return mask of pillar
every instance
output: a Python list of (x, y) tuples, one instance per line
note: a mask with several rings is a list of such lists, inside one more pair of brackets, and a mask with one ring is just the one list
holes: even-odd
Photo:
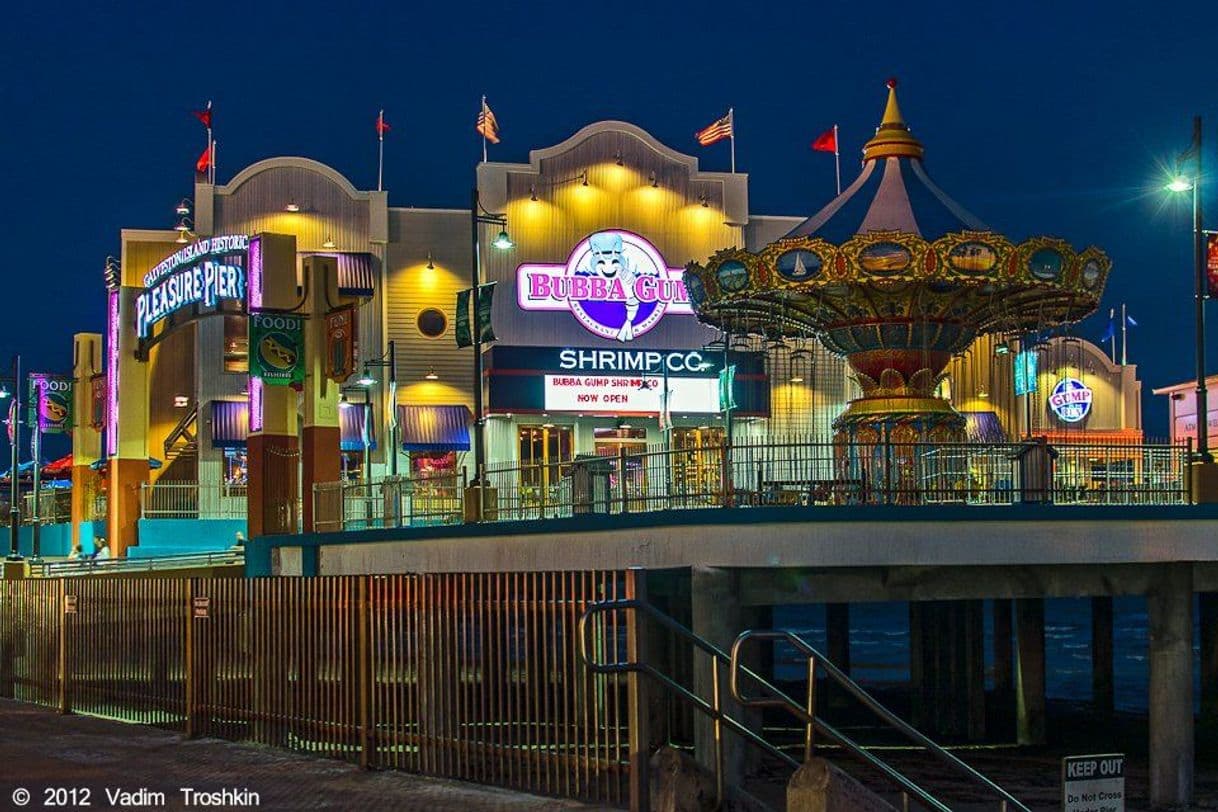
[(910, 604), (912, 717), (914, 725), (933, 737), (978, 740), (985, 736), (983, 603), (979, 601), (927, 601)]
[(303, 425), (301, 433), (301, 469), (302, 523), (305, 532), (313, 532), (314, 484), (337, 482), (341, 476), (341, 438), (338, 408), (341, 385), (325, 376), (327, 343), (325, 314), (332, 307), (341, 304), (337, 292), (337, 261), (332, 257), (312, 256), (304, 260), (304, 273), (310, 293), (306, 305), (311, 317), (305, 328), (306, 373), (303, 402)]
[[(138, 345), (135, 300), (142, 288), (128, 285), (141, 285), (138, 268), (129, 259), (129, 244), (124, 240), (123, 274), (125, 286), (111, 293), (108, 303), (107, 386), (107, 419), (109, 459), (107, 465), (107, 542), (113, 557), (125, 556), (127, 549), (138, 542), (141, 487), (149, 480), (148, 425), (148, 385), (147, 364), (136, 357)], [(172, 253), (175, 245), (167, 239), (164, 254)]]
[(1007, 708), (1013, 704), (1014, 685), (1013, 630), (1012, 603), (1010, 599), (995, 599), (992, 604), (993, 638), (994, 691), (998, 707)]
[(1199, 597), (1199, 614), (1201, 653), (1201, 720), (1211, 726), (1218, 726), (1218, 593), (1201, 593)]
[[(736, 637), (744, 628), (742, 608), (739, 601), (738, 575), (731, 570), (699, 566), (694, 566), (691, 576), (692, 632), (728, 652)], [(743, 741), (724, 727), (721, 733), (724, 757), (725, 787), (740, 786), (744, 773)], [(712, 722), (705, 714), (696, 713), (694, 723), (695, 757), (699, 764), (715, 773), (715, 734)], [(714, 680), (711, 657), (696, 649), (693, 656), (694, 690), (696, 694), (712, 702)], [(736, 719), (742, 718), (739, 706), (731, 699), (728, 668), (725, 664), (719, 664), (718, 683), (722, 705), (726, 713)]]
[(1095, 713), (1110, 717), (1114, 709), (1113, 613), (1113, 598), (1109, 596), (1091, 597), (1092, 675), (1092, 703)]
[(1014, 601), (1014, 613), (1016, 645), (1015, 689), (1016, 695), (1016, 738), (1019, 745), (1043, 745), (1046, 741), (1046, 696), (1044, 614), (1044, 600), (1040, 598), (1021, 598)]
[(969, 600), (961, 602), (964, 619), (964, 631), (960, 641), (964, 648), (962, 659), (964, 682), (963, 690), (967, 700), (966, 725), (966, 734), (969, 741), (982, 741), (986, 735), (985, 658), (984, 633), (984, 600)]
[(1149, 768), (1150, 802), (1152, 807), (1187, 807), (1192, 798), (1194, 765), (1192, 569), (1190, 564), (1168, 564), (1161, 567), (1147, 596), (1149, 635)]
[[(247, 523), (250, 537), (294, 533), (297, 529), (296, 513), (300, 462), (296, 391), (289, 386), (266, 385), (261, 380), (250, 378), (250, 429), (248, 440), (249, 483), (247, 489)], [(246, 261), (250, 309), (290, 309), (298, 305), (296, 289), (296, 245), (294, 236), (261, 234), (251, 239)]]
[[(832, 663), (845, 673), (850, 674), (850, 654), (849, 631), (850, 608), (848, 603), (826, 603), (825, 607), (826, 625), (826, 655)], [(826, 682), (827, 691), (825, 708), (841, 708), (848, 705), (847, 695), (836, 686)]]
[[(93, 378), (104, 370), (102, 335), (97, 333), (76, 333), (74, 337), (74, 365), (73, 376), (76, 381), (73, 396), (74, 428), (72, 434), (71, 547), (80, 546), (85, 553), (90, 552), (94, 534), (92, 530), (93, 504), (100, 476), (91, 466), (102, 457), (101, 432), (94, 425)], [(87, 521), (90, 527), (82, 533), (82, 527)], [(104, 408), (104, 396), (102, 403), (98, 405)]]

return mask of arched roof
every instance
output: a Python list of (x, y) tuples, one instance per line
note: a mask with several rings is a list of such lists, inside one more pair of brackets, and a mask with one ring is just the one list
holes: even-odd
[(332, 167), (315, 160), (298, 156), (285, 156), (261, 160), (250, 165), (240, 171), (227, 184), (217, 187), (217, 191), (222, 194), (230, 194), (257, 175), (268, 170), (287, 168), (303, 169), (316, 173), (331, 181), (353, 199), (367, 199), (369, 193), (360, 191), (343, 175)]

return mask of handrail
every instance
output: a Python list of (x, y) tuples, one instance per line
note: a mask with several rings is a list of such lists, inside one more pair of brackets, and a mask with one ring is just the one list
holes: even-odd
[[(710, 718), (725, 725), (750, 743), (797, 769), (800, 763), (724, 712), (718, 696), (718, 667), (721, 660), (731, 667), (732, 692), (735, 697), (739, 671), (744, 673), (773, 694), (775, 701), (789, 707), (800, 707), (796, 702), (757, 673), (741, 665), (736, 657), (740, 637), (734, 644), (730, 655), (645, 601), (634, 599), (620, 599), (591, 604), (579, 619), (578, 629), (580, 658), (591, 671), (600, 674), (635, 672), (648, 675)], [(716, 694), (710, 703), (645, 662), (604, 663), (593, 659), (588, 652), (587, 622), (595, 614), (621, 610), (640, 610), (655, 622), (710, 655), (712, 659), (712, 686)], [(827, 736), (936, 812), (951, 812), (950, 808), (932, 796), (928, 792), (844, 734), (818, 717), (811, 716), (813, 724)], [(722, 753), (716, 741), (716, 778), (720, 806), (723, 801)], [(1021, 812), (1030, 812), (1027, 808), (1015, 802)]]
[(45, 561), (39, 564), (31, 564), (31, 576), (43, 578), (84, 576), (129, 572), (142, 572), (217, 566), (236, 566), (244, 563), (244, 550), (231, 549), (222, 551), (142, 558), (76, 559), (57, 561)]
[(738, 675), (742, 671), (752, 677), (752, 672), (740, 664), (740, 650), (749, 640), (762, 640), (786, 642), (809, 659), (815, 666), (886, 723), (948, 765), (995, 794), (1000, 798), (1004, 812), (1009, 806), (1022, 812), (1031, 811), (1001, 787), (942, 747), (884, 706), (800, 636), (785, 630), (766, 631), (760, 630), (747, 630), (739, 635), (732, 645), (731, 654), (730, 690), (734, 698), (744, 707), (764, 707), (781, 706), (805, 722), (820, 725), (821, 721), (780, 691), (770, 698), (745, 696), (741, 690)]

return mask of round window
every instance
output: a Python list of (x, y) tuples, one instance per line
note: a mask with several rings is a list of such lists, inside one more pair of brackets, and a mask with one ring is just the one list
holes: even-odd
[(443, 312), (434, 308), (429, 308), (420, 312), (418, 316), (417, 323), (419, 331), (425, 336), (431, 338), (437, 338), (443, 335), (447, 326), (447, 320)]

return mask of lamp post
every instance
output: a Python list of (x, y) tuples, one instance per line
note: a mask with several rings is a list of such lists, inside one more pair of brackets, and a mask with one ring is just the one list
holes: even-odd
[(1206, 294), (1204, 236), (1202, 225), (1202, 203), (1200, 191), (1202, 172), (1202, 118), (1195, 115), (1193, 122), (1193, 132), (1191, 146), (1180, 158), (1180, 164), (1192, 158), (1193, 168), (1191, 179), (1180, 172), (1166, 187), (1173, 192), (1192, 191), (1193, 219), (1196, 344), (1196, 371), (1197, 377), (1196, 400), (1198, 438), (1195, 461), (1205, 463), (1213, 461), (1208, 442), (1208, 389), (1206, 379), (1205, 348), (1205, 315), (1204, 302)]
[(479, 502), (478, 521), (482, 518), (482, 494), (487, 483), (484, 480), (485, 454), (483, 388), (482, 327), (480, 314), (481, 260), (479, 226), (483, 224), (499, 225), (502, 230), (491, 245), (501, 250), (510, 250), (514, 245), (506, 232), (507, 220), (505, 214), (490, 212), (482, 206), (476, 185), (471, 194), (471, 232), (472, 252), (471, 275), (473, 316), (472, 321), (472, 346), (474, 354), (473, 376), (474, 426), (474, 452), (475, 480), (479, 487)]
[[(14, 355), (12, 361), (12, 389), (11, 396), (13, 400), (10, 413), (11, 454), (10, 481), (10, 550), (8, 560), (21, 560), (19, 549), (19, 531), (20, 523), (19, 500), (18, 457), (20, 442), (21, 408), (20, 355)], [(0, 396), (9, 394), (0, 391)]]
[(362, 376), (356, 381), (359, 385), (366, 388), (376, 383), (376, 379), (371, 376), (370, 367), (384, 367), (388, 369), (388, 378), (390, 398), (385, 417), (387, 425), (386, 435), (388, 447), (387, 452), (390, 477), (396, 477), (398, 473), (398, 453), (396, 407), (396, 364), (395, 343), (390, 339), (387, 344), (388, 350), (386, 355), (364, 361)]

